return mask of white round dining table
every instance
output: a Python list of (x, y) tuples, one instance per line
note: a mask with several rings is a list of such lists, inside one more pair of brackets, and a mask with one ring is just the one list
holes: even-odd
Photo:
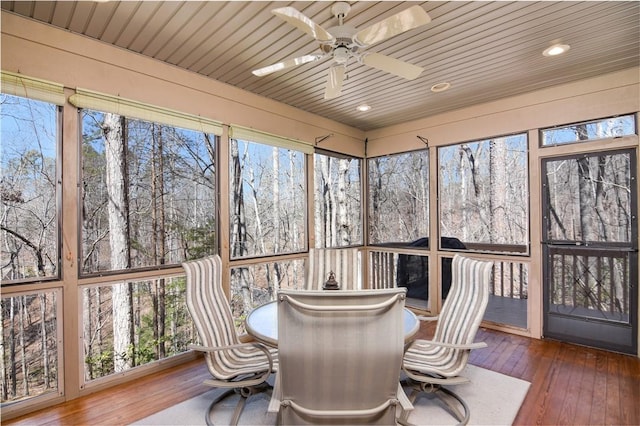
[[(245, 325), (247, 332), (258, 340), (268, 345), (276, 347), (278, 340), (277, 305), (276, 301), (272, 301), (253, 309), (248, 315), (245, 320)], [(403, 313), (404, 333), (405, 341), (409, 341), (419, 329), (419, 321), (414, 313), (405, 307)]]

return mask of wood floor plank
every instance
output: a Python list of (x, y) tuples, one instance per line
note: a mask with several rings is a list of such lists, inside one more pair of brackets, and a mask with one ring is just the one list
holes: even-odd
[(591, 409), (589, 424), (605, 424), (607, 403), (606, 402), (607, 366), (607, 355), (596, 351), (595, 379), (594, 377), (593, 391), (590, 408)]
[(577, 411), (580, 407), (580, 402), (577, 397), (580, 390), (580, 383), (584, 372), (585, 356), (585, 352), (580, 348), (567, 345), (566, 352), (573, 352), (572, 357), (563, 364), (564, 370), (562, 374), (567, 376), (564, 388), (565, 390), (559, 413), (557, 425), (572, 425)]
[[(634, 358), (623, 356), (621, 361), (620, 378), (621, 376), (620, 387), (620, 396), (621, 424), (640, 425), (640, 364)], [(630, 406), (624, 402), (629, 398), (637, 403)]]
[[(531, 387), (514, 422), (515, 425), (550, 425), (554, 424), (595, 425), (611, 424), (628, 425), (640, 425), (640, 358), (546, 340), (536, 340), (481, 328), (476, 340), (488, 342), (489, 348), (472, 352), (469, 363), (531, 382)], [(126, 425), (209, 390), (202, 382), (210, 377), (203, 359), (193, 361), (51, 407), (11, 420), (2, 419), (2, 425)], [(434, 323), (421, 326), (416, 338), (428, 339), (433, 335)]]
[(620, 410), (620, 366), (619, 368), (620, 361), (620, 357), (612, 356), (607, 358), (606, 403), (605, 419), (612, 424), (620, 424), (622, 416)]
[(575, 416), (572, 422), (574, 424), (589, 424), (591, 412), (591, 402), (593, 398), (593, 390), (595, 385), (596, 369), (596, 354), (590, 350), (585, 350), (583, 358), (583, 368), (582, 377), (579, 383), (579, 390), (576, 398), (579, 402), (579, 409), (575, 411)]

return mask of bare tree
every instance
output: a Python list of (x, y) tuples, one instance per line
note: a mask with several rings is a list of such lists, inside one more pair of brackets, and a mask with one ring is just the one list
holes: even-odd
[[(108, 197), (109, 238), (111, 253), (111, 267), (115, 270), (124, 270), (130, 266), (130, 260), (128, 198), (126, 174), (126, 146), (124, 136), (124, 117), (114, 114), (106, 113), (102, 126), (105, 142), (106, 170)], [(130, 312), (132, 301), (128, 282), (112, 286), (112, 297), (114, 352), (114, 367), (116, 372), (126, 370), (132, 366), (132, 361), (128, 355), (132, 341), (131, 336), (132, 324)]]
[(508, 202), (509, 192), (508, 185), (509, 179), (507, 167), (507, 147), (503, 140), (494, 140), (489, 141), (489, 177), (490, 181), (489, 188), (489, 209), (488, 209), (490, 220), (490, 242), (496, 244), (503, 244), (508, 243), (507, 231), (510, 227), (509, 220), (509, 211)]

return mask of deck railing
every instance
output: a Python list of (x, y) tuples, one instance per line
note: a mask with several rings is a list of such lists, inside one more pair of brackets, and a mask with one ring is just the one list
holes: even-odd
[[(398, 286), (398, 276), (404, 274), (410, 277), (411, 282), (422, 281), (422, 287), (427, 288), (426, 284), (429, 278), (428, 262), (422, 262), (423, 271), (406, 271), (402, 269), (407, 263), (398, 262), (400, 255), (406, 256), (427, 257), (414, 254), (404, 255), (398, 252), (384, 251), (371, 251), (369, 259), (369, 288), (388, 288)], [(493, 278), (490, 289), (492, 295), (516, 299), (528, 299), (528, 265), (523, 262), (517, 262), (509, 260), (495, 260)], [(450, 263), (443, 262), (443, 267), (450, 267)], [(443, 276), (448, 274), (444, 271)]]

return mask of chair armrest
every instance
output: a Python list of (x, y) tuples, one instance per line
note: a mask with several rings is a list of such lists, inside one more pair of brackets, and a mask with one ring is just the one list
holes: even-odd
[(485, 342), (476, 342), (469, 344), (455, 344), (435, 341), (429, 340), (415, 340), (411, 346), (415, 345), (418, 346), (423, 345), (434, 346), (438, 346), (446, 348), (457, 349), (479, 349), (484, 348), (488, 346)]
[(268, 360), (269, 364), (269, 373), (274, 372), (273, 365), (273, 359), (271, 354), (266, 346), (258, 342), (246, 342), (248, 343), (243, 343), (231, 345), (215, 347), (210, 347), (192, 344), (190, 344), (187, 348), (201, 352), (213, 352), (224, 351), (246, 347), (254, 347), (260, 350), (264, 353)]
[(252, 335), (248, 334), (244, 333), (246, 334), (242, 334), (238, 335), (238, 339), (243, 343), (247, 343), (256, 341), (254, 337)]
[(414, 407), (410, 400), (407, 396), (403, 388), (401, 383), (398, 383), (398, 387), (397, 394), (398, 400), (401, 407), (404, 411), (410, 411), (414, 409)]
[(417, 319), (420, 321), (430, 322), (431, 321), (437, 321), (439, 317), (439, 316), (435, 315), (437, 316), (417, 316)]

